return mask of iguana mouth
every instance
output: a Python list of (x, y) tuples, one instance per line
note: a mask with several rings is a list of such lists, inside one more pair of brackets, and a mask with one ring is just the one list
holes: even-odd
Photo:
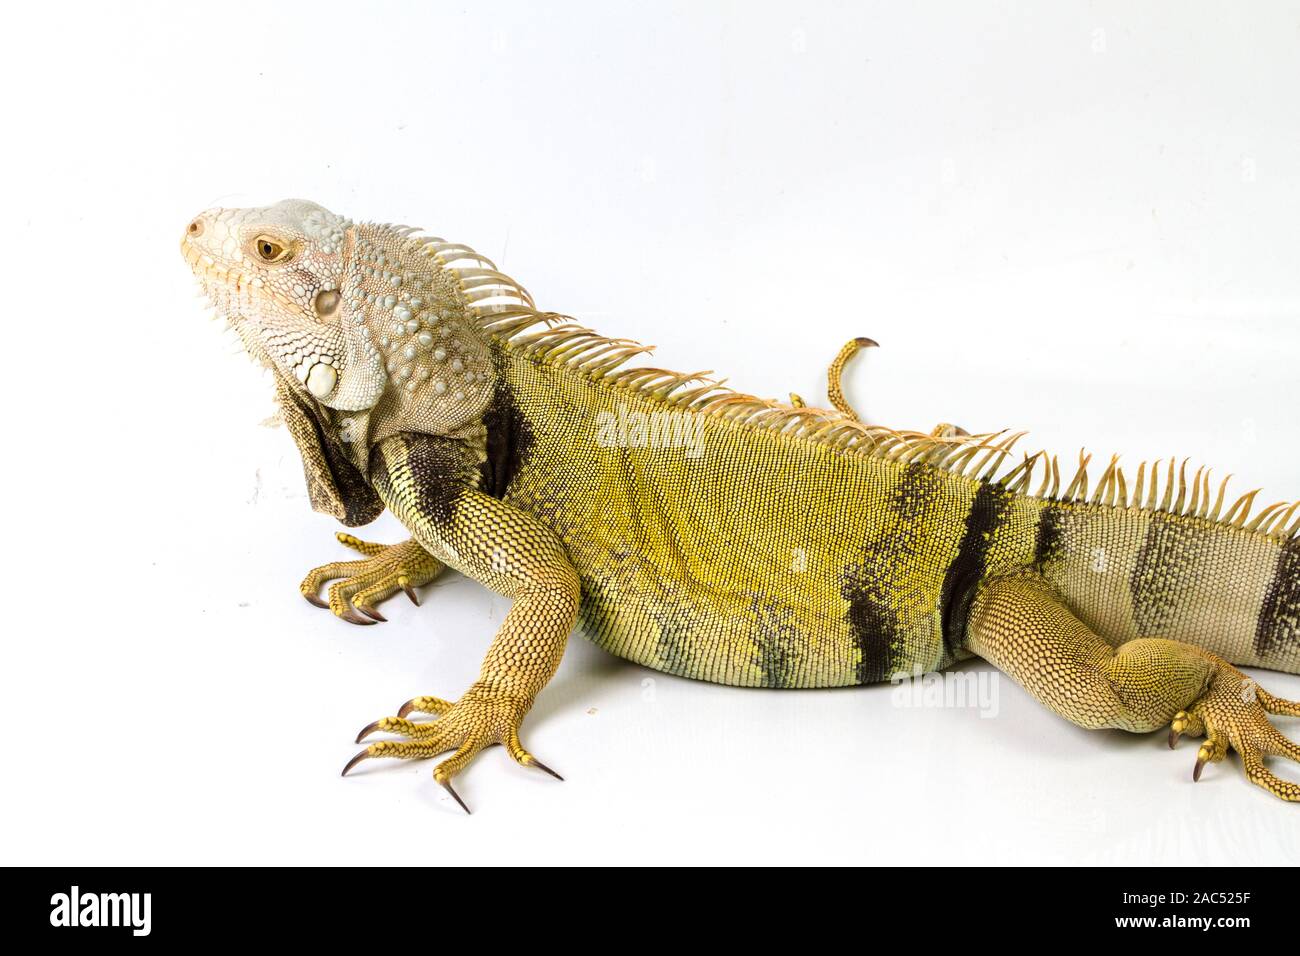
[(233, 324), (247, 318), (247, 312), (258, 304), (252, 299), (253, 291), (307, 321), (316, 321), (316, 317), (302, 308), (298, 303), (266, 286), (258, 276), (251, 277), (233, 268), (222, 269), (212, 256), (190, 241), (193, 235), (187, 231), (180, 243), (182, 254), (204, 293), (225, 318)]
[(221, 269), (212, 256), (204, 252), (190, 241), (190, 234), (183, 236), (180, 244), (182, 254), (204, 293), (216, 308), (222, 311), (225, 317), (232, 320), (236, 317), (235, 310), (228, 308), (233, 298), (243, 293), (246, 283), (242, 274), (232, 274), (230, 270)]

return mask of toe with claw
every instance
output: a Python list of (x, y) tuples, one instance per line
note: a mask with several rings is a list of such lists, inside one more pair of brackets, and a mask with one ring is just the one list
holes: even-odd
[(1266, 757), (1280, 757), (1300, 762), (1300, 746), (1283, 735), (1268, 719), (1268, 715), (1300, 716), (1300, 703), (1274, 697), (1232, 665), (1217, 659), (1215, 670), (1203, 695), (1188, 708), (1175, 714), (1171, 722), (1168, 745), (1174, 749), (1183, 734), (1205, 738), (1198, 750), (1191, 778), (1199, 782), (1207, 764), (1222, 762), (1230, 750), (1237, 752), (1249, 780), (1284, 800), (1300, 803), (1300, 784), (1279, 777), (1267, 768), (1264, 761)]
[[(366, 758), (425, 759), (453, 750), (452, 755), (434, 768), (433, 777), (468, 814), (469, 808), (452, 786), (451, 780), (484, 749), (494, 744), (502, 744), (515, 762), (523, 766), (535, 767), (560, 780), (561, 776), (526, 750), (519, 739), (518, 727), (532, 702), (502, 694), (483, 684), (476, 684), (455, 703), (434, 697), (417, 697), (402, 705), (397, 716), (381, 718), (364, 727), (357, 738), (358, 744), (375, 733), (388, 733), (405, 739), (375, 741), (352, 757), (343, 770), (344, 775)], [(432, 714), (435, 719), (428, 721), (414, 721), (407, 718), (412, 713)]]
[[(432, 581), (444, 567), (413, 539), (395, 545), (386, 545), (362, 541), (349, 534), (341, 532), (337, 535), (339, 542), (363, 555), (361, 560), (334, 562), (312, 569), (300, 585), (301, 594), (313, 605), (331, 610), (338, 617), (352, 624), (367, 625), (387, 621), (375, 606), (402, 591), (418, 606), (419, 602), (415, 588)], [(328, 581), (335, 582), (328, 588), (328, 601), (319, 597), (320, 588)]]

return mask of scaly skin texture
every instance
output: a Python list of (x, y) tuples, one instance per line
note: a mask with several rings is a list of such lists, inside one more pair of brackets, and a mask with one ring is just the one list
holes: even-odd
[[(1141, 465), (1132, 482), (1113, 460), (1090, 495), (1087, 459), (1063, 482), (1058, 462), (1042, 453), (1011, 459), (1017, 435), (970, 435), (948, 424), (923, 434), (864, 424), (838, 388), (844, 363), (871, 339), (850, 341), (832, 364), (827, 384), (836, 411), (770, 402), (730, 391), (700, 376), (624, 365), (645, 347), (601, 336), (535, 309), (527, 292), (467, 247), (392, 226), (352, 223), (308, 202), (289, 201), (265, 209), (213, 210), (191, 222), (181, 249), (218, 310), (237, 330), (251, 354), (273, 370), (282, 415), (303, 457), (312, 506), (356, 526), (388, 509), (409, 529), (412, 540), (388, 547), (341, 538), (367, 559), (318, 567), (302, 584), (303, 594), (353, 624), (382, 620), (377, 604), (451, 567), (514, 600), (473, 686), (457, 700), (421, 696), (362, 730), (404, 738), (373, 742), (353, 758), (450, 756), (433, 774), (454, 795), (451, 780), (483, 747), (500, 742), (519, 763), (544, 768), (520, 743), (519, 724), (555, 670), (575, 620), (594, 642), (615, 654), (670, 673), (741, 686), (814, 687), (867, 683), (943, 667), (976, 653), (997, 665), (1058, 714), (1083, 726), (1206, 735), (1195, 770), (1235, 749), (1250, 779), (1286, 800), (1300, 799), (1298, 788), (1264, 768), (1264, 757), (1298, 757), (1265, 716), (1300, 711), (1247, 682), (1233, 664), (1300, 672), (1300, 506), (1278, 503), (1251, 515), (1254, 493), (1232, 500), (1203, 470)], [(326, 602), (317, 590), (336, 579)]]

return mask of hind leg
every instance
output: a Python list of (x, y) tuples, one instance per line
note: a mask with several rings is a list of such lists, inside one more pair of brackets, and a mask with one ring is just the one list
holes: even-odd
[(1300, 762), (1300, 747), (1282, 735), (1267, 719), (1267, 713), (1300, 715), (1300, 705), (1270, 696), (1228, 662), (1201, 648), (1175, 641), (1150, 638), (1132, 640), (1114, 649), (1073, 615), (1045, 582), (1033, 575), (995, 579), (985, 584), (972, 604), (966, 631), (967, 648), (1009, 675), (1052, 711), (1087, 729), (1114, 728), (1147, 733), (1169, 724), (1171, 747), (1183, 733), (1206, 737), (1199, 750), (1192, 778), (1198, 781), (1205, 763), (1223, 760), (1230, 748), (1239, 754), (1248, 779), (1286, 801), (1300, 801), (1300, 785), (1280, 778), (1264, 767), (1264, 757), (1285, 757)]

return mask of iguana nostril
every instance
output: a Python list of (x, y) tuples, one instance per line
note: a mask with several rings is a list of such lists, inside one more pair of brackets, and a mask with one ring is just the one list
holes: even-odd
[(200, 220), (195, 219), (191, 222), (187, 228), (187, 235), (193, 238), (200, 236), (203, 232), (203, 226)]

